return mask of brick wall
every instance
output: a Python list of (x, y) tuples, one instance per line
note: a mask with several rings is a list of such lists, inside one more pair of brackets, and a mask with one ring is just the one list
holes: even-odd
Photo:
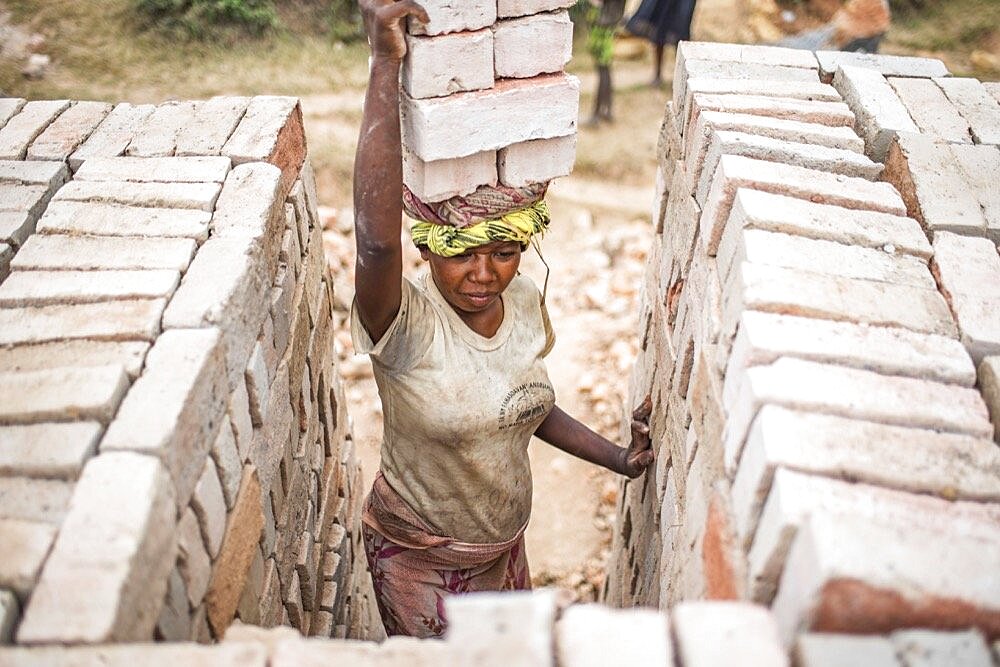
[(0, 100), (0, 545), (0, 641), (35, 645), (190, 639), (206, 642), (222, 635), (233, 620), (268, 626), (286, 623), (309, 635), (366, 637), (380, 632), (359, 540), (360, 482), (332, 340), (332, 277), (324, 259), (315, 188), (297, 99), (220, 97), (205, 101), (146, 105)]
[(803, 632), (891, 634), (886, 640), (842, 639), (852, 646), (889, 656), (850, 664), (893, 664), (909, 628), (971, 631), (977, 646), (1000, 635), (1000, 452), (997, 441), (1000, 321), (1000, 258), (995, 230), (997, 184), (1000, 180), (1000, 107), (989, 84), (949, 77), (941, 62), (926, 59), (801, 52), (765, 47), (686, 43), (679, 50), (673, 97), (662, 127), (654, 218), (657, 228), (645, 282), (640, 354), (630, 383), (633, 406), (652, 395), (651, 431), (657, 458), (655, 472), (623, 486), (604, 600), (613, 606), (648, 605), (667, 609), (690, 599), (750, 601), (772, 608), (783, 645), (799, 648), (801, 665), (833, 664), (810, 657), (824, 641), (802, 640)]

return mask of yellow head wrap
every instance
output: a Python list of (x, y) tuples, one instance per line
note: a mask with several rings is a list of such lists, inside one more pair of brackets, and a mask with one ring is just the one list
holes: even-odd
[(498, 241), (515, 241), (526, 247), (535, 235), (544, 234), (550, 221), (549, 211), (543, 199), (526, 208), (506, 214), (497, 219), (484, 221), (462, 228), (417, 220), (411, 227), (411, 235), (414, 243), (418, 246), (426, 246), (430, 252), (443, 257), (454, 257), (472, 248)]

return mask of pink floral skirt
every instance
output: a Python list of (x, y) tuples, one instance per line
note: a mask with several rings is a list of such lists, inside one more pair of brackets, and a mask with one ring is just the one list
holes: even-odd
[(423, 638), (443, 635), (447, 625), (443, 599), (448, 595), (480, 591), (530, 590), (530, 575), (524, 547), (523, 527), (510, 541), (497, 544), (471, 544), (432, 534), (426, 525), (379, 474), (365, 505), (362, 530), (368, 564), (371, 572), (379, 610), (388, 635), (405, 635)]

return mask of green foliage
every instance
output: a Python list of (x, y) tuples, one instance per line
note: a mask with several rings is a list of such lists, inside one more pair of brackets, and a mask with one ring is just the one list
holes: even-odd
[(329, 14), (331, 36), (335, 41), (344, 42), (352, 42), (364, 37), (364, 29), (357, 0), (331, 0)]
[(260, 34), (277, 25), (277, 15), (270, 0), (134, 0), (137, 9), (151, 24), (170, 32), (182, 34), (195, 38), (205, 38), (213, 33), (213, 28), (220, 26), (235, 27), (253, 34)]

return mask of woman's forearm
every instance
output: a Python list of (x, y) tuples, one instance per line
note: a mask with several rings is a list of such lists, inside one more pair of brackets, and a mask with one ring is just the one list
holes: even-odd
[(628, 474), (625, 459), (627, 450), (616, 445), (566, 413), (556, 405), (535, 432), (537, 437), (561, 450), (586, 461), (599, 465), (619, 474)]

